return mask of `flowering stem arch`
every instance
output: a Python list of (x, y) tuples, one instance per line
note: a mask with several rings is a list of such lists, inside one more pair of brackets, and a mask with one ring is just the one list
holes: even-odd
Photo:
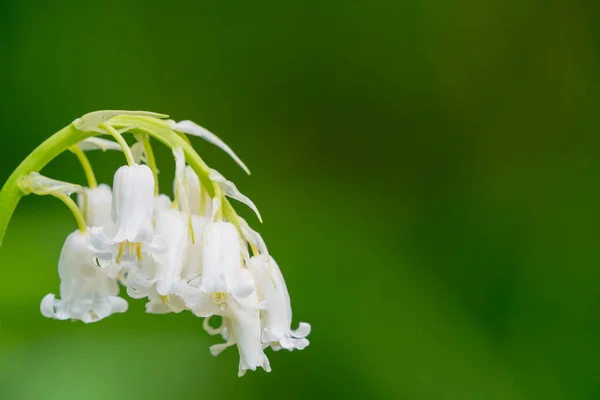
[[(226, 342), (211, 347), (211, 354), (216, 355), (236, 344), (240, 355), (239, 376), (259, 367), (270, 373), (271, 369), (265, 350), (302, 350), (309, 345), (310, 324), (302, 322), (296, 330), (292, 329), (292, 312), (289, 294), (280, 269), (268, 251), (264, 241), (233, 208), (227, 197), (240, 201), (252, 209), (262, 223), (262, 218), (255, 204), (222, 175), (208, 166), (194, 149), (186, 135), (199, 137), (221, 148), (249, 175), (249, 170), (229, 146), (211, 132), (189, 120), (179, 121), (165, 120), (166, 115), (140, 111), (99, 111), (84, 115), (50, 137), (25, 158), (8, 179), (0, 192), (0, 247), (14, 212), (22, 197), (31, 194), (53, 196), (63, 201), (75, 217), (79, 228), (66, 238), (59, 258), (60, 298), (51, 292), (42, 299), (40, 309), (43, 316), (58, 320), (79, 320), (85, 323), (93, 323), (128, 309), (128, 302), (119, 295), (119, 285), (125, 286), (128, 296), (135, 299), (147, 298), (146, 312), (152, 314), (178, 313), (188, 311), (205, 320), (203, 325), (208, 334), (221, 336)], [(113, 186), (98, 183), (84, 150), (122, 150), (128, 162), (115, 172)], [(38, 173), (64, 151), (71, 151), (79, 160), (87, 178), (87, 186), (55, 180)], [(158, 169), (149, 138), (157, 140), (172, 150), (175, 162), (174, 199), (160, 192), (158, 185)], [(221, 328), (212, 328), (207, 322), (213, 315), (222, 317)], [(130, 147), (123, 137), (125, 133), (134, 135), (138, 143)], [(111, 136), (115, 141), (96, 138), (101, 135)], [(77, 193), (77, 203), (70, 197)]]
[[(0, 246), (2, 245), (9, 223), (21, 199), (26, 195), (19, 186), (19, 182), (32, 172), (39, 172), (55, 158), (76, 144), (88, 138), (107, 134), (101, 132), (80, 130), (77, 126), (77, 120), (57, 132), (41, 144), (21, 162), (8, 179), (0, 192)], [(210, 169), (191, 146), (189, 142), (170, 129), (168, 125), (160, 120), (150, 117), (131, 115), (119, 115), (110, 120), (111, 126), (115, 128), (131, 128), (126, 132), (145, 134), (149, 135), (172, 149), (182, 148), (186, 157), (186, 161), (195, 171), (210, 196), (214, 196), (215, 190), (212, 182), (209, 178)], [(230, 203), (226, 200), (222, 211), (232, 218), (234, 213)]]

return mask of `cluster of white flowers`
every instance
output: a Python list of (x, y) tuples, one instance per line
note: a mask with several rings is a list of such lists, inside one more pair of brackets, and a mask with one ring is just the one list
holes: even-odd
[[(115, 313), (124, 313), (128, 307), (126, 300), (119, 296), (119, 283), (126, 287), (127, 294), (134, 299), (147, 298), (146, 311), (153, 314), (179, 313), (187, 310), (204, 319), (204, 329), (211, 335), (221, 335), (225, 342), (211, 347), (211, 353), (215, 355), (236, 344), (240, 354), (239, 375), (259, 367), (270, 372), (270, 363), (264, 352), (269, 346), (274, 350), (301, 350), (309, 345), (310, 324), (301, 323), (297, 330), (292, 329), (292, 312), (289, 294), (281, 270), (269, 253), (261, 236), (236, 214), (232, 217), (222, 211), (226, 195), (248, 204), (260, 216), (254, 204), (219, 173), (212, 170), (209, 175), (215, 194), (211, 197), (194, 170), (187, 164), (183, 150), (178, 148), (173, 150), (176, 167), (173, 200), (163, 194), (157, 195), (154, 170), (141, 163), (144, 157), (136, 156), (136, 163), (121, 167), (116, 171), (112, 188), (103, 184), (96, 187), (79, 190), (78, 202), (88, 229), (75, 231), (68, 236), (62, 250), (58, 266), (60, 278), (60, 299), (51, 293), (40, 302), (43, 316), (60, 320), (80, 320), (86, 323), (99, 321)], [(244, 165), (226, 145), (209, 132), (189, 121), (178, 122), (168, 121), (174, 131), (203, 137), (224, 149), (246, 170)], [(94, 138), (79, 143), (82, 150), (115, 147), (117, 143)], [(213, 315), (222, 317), (222, 325), (215, 329), (208, 322)]]

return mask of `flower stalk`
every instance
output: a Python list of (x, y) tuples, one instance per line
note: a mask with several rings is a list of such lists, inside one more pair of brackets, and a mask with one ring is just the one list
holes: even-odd
[(108, 134), (110, 134), (117, 142), (121, 147), (126, 159), (129, 166), (136, 165), (135, 159), (131, 150), (131, 149), (121, 134), (117, 130), (107, 123), (103, 123), (100, 127), (106, 130)]
[(73, 199), (64, 193), (52, 193), (51, 195), (62, 201), (69, 209), (72, 213), (77, 223), (79, 231), (84, 234), (87, 232), (87, 227), (85, 219), (83, 213), (79, 208)]
[(152, 171), (154, 176), (155, 182), (155, 195), (157, 196), (160, 194), (159, 181), (158, 177), (159, 173), (153, 149), (151, 144), (149, 135), (145, 134), (141, 136), (141, 141), (143, 145), (144, 152), (147, 159), (147, 163), (149, 167)]
[[(118, 296), (120, 284), (126, 287), (130, 298), (147, 298), (146, 311), (152, 314), (178, 313), (188, 311), (201, 318), (222, 317), (221, 328), (207, 330), (209, 334), (220, 334), (226, 342), (211, 347), (211, 354), (216, 355), (236, 344), (240, 355), (239, 376), (259, 367), (270, 373), (271, 367), (264, 350), (302, 350), (308, 346), (309, 324), (301, 323), (298, 329), (292, 330), (292, 313), (289, 294), (281, 273), (259, 233), (253, 230), (235, 211), (228, 199), (232, 198), (250, 207), (262, 223), (257, 206), (218, 171), (210, 169), (194, 149), (185, 134), (200, 137), (224, 150), (249, 174), (248, 168), (226, 144), (214, 134), (191, 121), (164, 121), (165, 115), (138, 111), (100, 111), (84, 115), (46, 140), (21, 163), (9, 178), (0, 192), (0, 247), (13, 212), (22, 197), (29, 194), (51, 195), (61, 200), (72, 211), (79, 229), (67, 237), (59, 258), (60, 298), (51, 293), (42, 300), (40, 310), (44, 316), (59, 320), (78, 320), (88, 323), (97, 322), (115, 313), (124, 313), (128, 307), (127, 301)], [(66, 150), (73, 152), (80, 161), (86, 176), (88, 187), (52, 179), (38, 174), (49, 162)], [(85, 150), (121, 150), (128, 161), (115, 172), (112, 186), (98, 183)], [(174, 200), (158, 190), (158, 168), (150, 141), (152, 137), (172, 149), (175, 162)], [(121, 134), (134, 134), (138, 143), (131, 149)], [(95, 138), (95, 135), (111, 135), (116, 141)], [(70, 196), (77, 192), (79, 205)]]
[(69, 149), (78, 159), (85, 173), (89, 189), (95, 189), (98, 185), (96, 177), (91, 164), (88, 158), (85, 154), (83, 150), (76, 145), (72, 145)]
[(21, 199), (25, 194), (19, 186), (20, 181), (33, 172), (38, 172), (42, 169), (55, 158), (72, 146), (83, 140), (96, 134), (92, 132), (83, 132), (79, 130), (72, 125), (69, 125), (56, 133), (40, 145), (28, 156), (23, 161), (10, 176), (0, 192), (0, 246), (2, 245), (9, 223), (16, 208)]

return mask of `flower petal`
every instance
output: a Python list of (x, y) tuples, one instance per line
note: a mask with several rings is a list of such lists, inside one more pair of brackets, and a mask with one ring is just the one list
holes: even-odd
[(80, 142), (76, 145), (83, 151), (90, 151), (99, 150), (104, 152), (108, 150), (118, 151), (122, 151), (121, 146), (117, 142), (100, 138), (95, 137), (91, 137)]
[(110, 228), (113, 224), (111, 213), (112, 213), (112, 190), (110, 186), (103, 184), (101, 184), (94, 189), (85, 188), (85, 193), (80, 193), (77, 198), (79, 207), (85, 213), (86, 224), (90, 227), (97, 227)]
[(262, 223), (262, 218), (255, 204), (246, 196), (241, 193), (237, 188), (235, 184), (228, 180), (222, 175), (218, 171), (210, 169), (209, 179), (221, 186), (226, 196), (232, 198), (241, 202), (246, 205), (253, 210), (260, 222)]
[(251, 228), (248, 224), (244, 219), (240, 217), (239, 220), (239, 226), (244, 239), (253, 245), (259, 250), (260, 254), (269, 255), (268, 250), (265, 242), (260, 234)]
[(83, 192), (83, 187), (72, 183), (55, 180), (42, 175), (36, 172), (31, 172), (28, 176), (21, 180), (20, 185), (21, 189), (27, 194), (46, 195), (57, 193), (63, 193), (69, 195), (73, 193), (79, 193)]
[(168, 122), (172, 130), (199, 137), (204, 139), (210, 143), (215, 145), (225, 152), (249, 175), (250, 171), (240, 158), (236, 155), (230, 147), (214, 134), (206, 129), (191, 121), (187, 120), (176, 122), (170, 119)]
[(58, 302), (54, 294), (48, 294), (43, 298), (40, 306), (40, 310), (43, 316), (49, 318), (54, 318), (56, 314), (56, 306)]
[(298, 329), (295, 330), (291, 332), (293, 337), (300, 339), (303, 339), (307, 337), (311, 332), (311, 325), (307, 323), (303, 322), (302, 321), (299, 325)]
[(215, 356), (215, 357), (231, 346), (235, 345), (235, 342), (228, 342), (224, 343), (211, 346), (210, 349), (211, 355)]
[(220, 334), (224, 331), (225, 327), (225, 325), (223, 322), (220, 327), (216, 328), (213, 328), (210, 324), (210, 318), (212, 317), (208, 317), (204, 319), (203, 324), (203, 328), (209, 335), (214, 336)]

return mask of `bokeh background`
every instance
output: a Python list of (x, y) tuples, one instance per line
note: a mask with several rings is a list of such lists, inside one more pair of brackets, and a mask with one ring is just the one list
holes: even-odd
[[(0, 399), (349, 399), (600, 399), (600, 253), (598, 249), (600, 117), (600, 2), (579, 0), (443, 0), (219, 1), (5, 1), (0, 2), (0, 177), (2, 181), (38, 143), (82, 114), (99, 109), (141, 109), (167, 113), (177, 119), (193, 119), (223, 137), (254, 172), (249, 178), (222, 152), (198, 140), (193, 141), (202, 156), (256, 202), (266, 220), (262, 226), (240, 206), (238, 210), (262, 232), (288, 279), (296, 320), (313, 323), (312, 344), (305, 352), (269, 354), (274, 371), (236, 378), (238, 354), (234, 348), (213, 359), (207, 348), (220, 340), (208, 336), (191, 314), (156, 316), (143, 314), (143, 301), (130, 301), (130, 311), (93, 325), (47, 320), (38, 311), (43, 295), (59, 290), (56, 265), (63, 240), (75, 227), (68, 211), (52, 198), (26, 198), (18, 209), (0, 253)], [(83, 183), (83, 174), (73, 156), (65, 153), (44, 171), (54, 177)], [(100, 179), (107, 183), (123, 160), (119, 154), (91, 154)], [(163, 187), (169, 193), (173, 162), (167, 150), (159, 149)]]

